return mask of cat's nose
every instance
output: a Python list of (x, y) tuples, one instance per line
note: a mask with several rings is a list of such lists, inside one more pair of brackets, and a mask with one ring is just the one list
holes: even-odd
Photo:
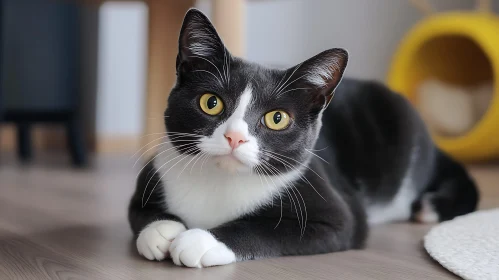
[(248, 141), (241, 132), (230, 131), (224, 134), (224, 135), (227, 140), (229, 144), (232, 149), (236, 149), (238, 147), (242, 144)]

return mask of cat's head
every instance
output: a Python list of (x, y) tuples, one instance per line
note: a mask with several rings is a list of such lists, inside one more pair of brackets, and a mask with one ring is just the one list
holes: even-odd
[(177, 81), (169, 97), (165, 118), (166, 128), (171, 141), (179, 153), (196, 155), (206, 154), (211, 163), (229, 171), (243, 172), (254, 171), (269, 175), (291, 169), (306, 163), (310, 156), (307, 150), (313, 148), (320, 130), (322, 112), (331, 100), (334, 90), (340, 81), (348, 60), (348, 53), (342, 49), (329, 49), (287, 70), (272, 69), (245, 61), (230, 54), (212, 25), (205, 15), (192, 8), (185, 16), (179, 39), (179, 52), (177, 58)]

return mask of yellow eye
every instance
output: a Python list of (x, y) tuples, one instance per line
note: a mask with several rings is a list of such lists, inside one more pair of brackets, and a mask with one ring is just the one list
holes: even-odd
[(201, 96), (200, 101), (200, 106), (203, 111), (207, 114), (212, 115), (218, 115), (223, 112), (224, 106), (224, 105), (221, 99), (217, 96), (213, 94), (209, 93), (206, 93)]
[(267, 127), (273, 130), (282, 130), (288, 127), (290, 122), (290, 118), (288, 114), (285, 112), (281, 110), (277, 110), (266, 113), (264, 117), (264, 122)]

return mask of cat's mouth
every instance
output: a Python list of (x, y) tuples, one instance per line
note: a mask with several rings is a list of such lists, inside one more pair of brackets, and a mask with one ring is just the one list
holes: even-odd
[(233, 154), (232, 153), (230, 154), (222, 155), (218, 155), (213, 157), (215, 161), (216, 166), (222, 169), (226, 170), (230, 172), (236, 172), (248, 169), (248, 166)]

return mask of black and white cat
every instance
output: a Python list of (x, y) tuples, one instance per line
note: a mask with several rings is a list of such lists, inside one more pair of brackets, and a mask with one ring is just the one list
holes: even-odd
[(377, 83), (345, 79), (340, 83), (349, 56), (343, 48), (327, 50), (288, 70), (271, 69), (231, 56), (207, 18), (199, 11), (192, 9), (186, 15), (180, 34), (176, 84), (169, 97), (165, 114), (166, 136), (159, 152), (141, 171), (129, 209), (129, 220), (137, 239), (136, 244), (139, 253), (150, 260), (162, 260), (169, 256), (175, 264), (196, 267), (223, 265), (238, 261), (281, 256), (316, 254), (362, 248), (368, 233), (368, 225), (396, 221), (437, 222), (474, 211), (478, 198), (477, 189), (464, 168), (437, 149), (431, 140), (421, 119), (405, 99)]

